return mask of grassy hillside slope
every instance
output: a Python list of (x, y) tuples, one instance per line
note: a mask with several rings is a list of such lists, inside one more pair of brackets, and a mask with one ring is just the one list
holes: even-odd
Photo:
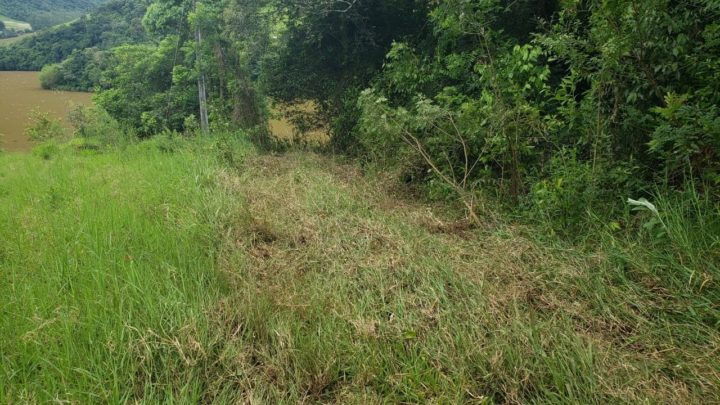
[(0, 14), (0, 21), (2, 21), (7, 31), (12, 31), (21, 32), (23, 31), (32, 30), (32, 26), (28, 23), (23, 21), (19, 21), (5, 16)]
[(643, 261), (643, 252), (617, 238), (589, 252), (550, 241), (539, 242), (536, 232), (488, 214), (485, 226), (476, 228), (441, 207), (399, 198), (393, 191), (396, 186), (379, 175), (365, 175), (357, 168), (301, 151), (280, 156), (256, 154), (247, 143), (220, 138), (191, 143), (160, 137), (148, 142), (102, 152), (44, 146), (34, 155), (0, 155), (0, 402), (69, 402), (285, 403), (461, 403), (695, 403), (720, 400), (720, 332), (712, 320), (718, 308), (686, 310), (706, 293), (674, 297), (652, 282), (655, 269)]

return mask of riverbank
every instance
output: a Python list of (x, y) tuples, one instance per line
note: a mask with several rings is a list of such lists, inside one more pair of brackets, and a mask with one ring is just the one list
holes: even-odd
[(491, 216), (481, 227), (473, 226), (448, 208), (402, 197), (397, 184), (380, 174), (364, 174), (359, 168), (310, 153), (294, 152), (279, 156), (259, 154), (241, 137), (217, 137), (196, 141), (158, 136), (147, 142), (88, 148), (81, 143), (51, 144), (37, 154), (0, 154), (0, 181), (0, 398), (12, 402), (165, 402), (484, 403), (572, 402), (581, 403), (700, 403), (718, 397), (720, 331), (709, 320), (718, 313), (711, 304), (699, 318), (683, 311), (706, 292), (684, 297), (666, 296), (650, 282), (654, 269), (632, 245), (608, 235), (608, 243), (587, 251), (540, 236), (535, 230)]

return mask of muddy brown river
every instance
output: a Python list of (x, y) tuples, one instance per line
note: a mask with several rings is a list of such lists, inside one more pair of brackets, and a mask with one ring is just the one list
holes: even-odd
[(79, 104), (90, 105), (92, 94), (88, 93), (43, 90), (40, 85), (37, 72), (0, 72), (0, 149), (12, 152), (19, 152), (28, 151), (33, 147), (33, 143), (25, 136), (24, 129), (29, 123), (29, 115), (34, 110), (45, 112), (62, 120), (67, 127), (66, 117), (73, 104)]

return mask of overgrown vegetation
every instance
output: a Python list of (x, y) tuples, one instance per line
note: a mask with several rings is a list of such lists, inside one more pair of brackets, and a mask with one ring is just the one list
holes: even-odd
[[(241, 133), (189, 139), (169, 132), (138, 144), (101, 112), (81, 108), (72, 113), (76, 131), (40, 145), (29, 155), (0, 155), (0, 269), (4, 275), (0, 349), (0, 397), (9, 401), (192, 402), (477, 402), (481, 403), (572, 402), (703, 402), (718, 396), (718, 351), (717, 292), (707, 274), (695, 270), (717, 260), (717, 240), (698, 235), (719, 235), (720, 215), (710, 212), (699, 195), (653, 205), (638, 200), (646, 232), (622, 234), (609, 227), (597, 235), (603, 243), (588, 249), (572, 249), (555, 239), (538, 238), (534, 228), (520, 227), (494, 217), (479, 228), (450, 207), (424, 204), (402, 196), (403, 190), (389, 175), (362, 174), (358, 167), (303, 152), (276, 156), (258, 154)], [(53, 126), (40, 116), (30, 132)], [(706, 213), (697, 224), (697, 212)]]
[[(516, 23), (504, 14), (522, 11), (525, 3), (517, 1), (507, 10), (495, 2), (446, 2), (431, 13), (433, 47), (397, 42), (388, 56), (384, 71), (359, 100), (363, 111), (361, 145), (373, 154), (388, 150), (388, 141), (397, 147), (421, 150), (422, 159), (399, 161), (386, 154), (381, 160), (399, 163), (410, 173), (423, 173), (423, 167), (435, 166), (434, 175), (418, 179), (430, 185), (444, 177), (465, 179), (474, 190), (494, 189), (498, 198), (529, 209), (530, 215), (553, 221), (570, 236), (594, 219), (585, 215), (588, 211), (607, 219), (623, 209), (624, 196), (646, 196), (657, 189), (681, 188), (691, 181), (715, 199), (717, 168), (714, 164), (718, 138), (715, 81), (701, 79), (717, 69), (716, 9), (703, 1), (678, 5), (664, 1), (604, 3), (574, 2), (537, 17), (555, 19), (556, 23), (514, 32), (505, 25)], [(448, 188), (448, 181), (439, 181), (439, 187)]]
[(192, 122), (198, 111), (197, 82), (207, 82), (213, 122), (220, 127), (227, 125), (251, 128), (262, 137), (267, 115), (264, 95), (284, 104), (313, 102), (318, 108), (295, 119), (304, 129), (327, 128), (332, 132), (332, 149), (396, 168), (407, 180), (423, 186), (432, 196), (460, 198), (466, 202), (469, 216), (477, 216), (476, 201), (489, 192), (499, 201), (549, 223), (555, 231), (572, 235), (599, 217), (610, 221), (624, 210), (626, 198), (649, 197), (651, 192), (692, 188), (715, 199), (719, 175), (716, 162), (720, 127), (717, 106), (718, 43), (717, 7), (707, 0), (677, 4), (664, 0), (604, 4), (582, 1), (567, 3), (487, 0), (475, 2), (451, 1), (434, 4), (405, 0), (389, 2), (304, 2), (292, 0), (231, 0), (195, 4), (184, 0), (159, 0), (152, 3), (142, 21), (143, 34), (153, 41), (104, 51), (82, 46), (60, 65), (46, 66), (41, 79), (47, 88), (100, 89), (98, 101), (113, 117), (147, 135), (167, 129), (181, 131), (186, 120)]
[[(46, 88), (95, 88), (98, 109), (73, 112), (77, 132), (70, 137), (41, 114), (27, 133), (45, 142), (30, 156), (2, 156), (0, 161), (14, 177), (0, 178), (8, 241), (0, 247), (0, 264), (11, 273), (9, 313), (24, 314), (0, 344), (6, 381), (0, 392), (13, 399), (87, 401), (91, 392), (102, 401), (274, 402), (689, 403), (720, 401), (720, 285), (720, 113), (718, 109), (720, 10), (712, 0), (582, 1), (447, 1), (154, 0), (146, 6), (137, 40), (79, 48), (63, 63), (46, 66), (41, 77)], [(331, 140), (325, 149), (354, 159), (351, 166), (309, 153), (262, 154), (275, 145), (267, 130), (268, 103), (303, 106), (293, 118), (302, 129), (329, 129)], [(207, 91), (212, 135), (201, 133), (198, 116), (203, 85)], [(40, 198), (55, 178), (65, 178), (52, 198)], [(42, 348), (31, 345), (39, 336), (60, 339)], [(94, 201), (110, 201), (108, 210), (89, 213)], [(63, 287), (67, 298), (41, 298)], [(28, 259), (17, 252), (49, 247)], [(68, 337), (76, 326), (85, 335), (75, 342)], [(41, 215), (54, 217), (50, 222), (32, 222)]]

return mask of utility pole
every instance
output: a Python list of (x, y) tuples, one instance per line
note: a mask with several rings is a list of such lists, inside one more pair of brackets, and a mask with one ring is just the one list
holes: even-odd
[[(202, 36), (199, 24), (196, 27), (195, 35), (196, 39), (196, 60), (198, 71), (198, 92), (200, 112), (200, 123), (202, 132), (206, 135), (209, 131), (209, 122), (207, 106), (206, 79), (202, 64), (202, 52), (201, 54)], [(196, 11), (196, 2), (193, 1), (194, 7)]]

